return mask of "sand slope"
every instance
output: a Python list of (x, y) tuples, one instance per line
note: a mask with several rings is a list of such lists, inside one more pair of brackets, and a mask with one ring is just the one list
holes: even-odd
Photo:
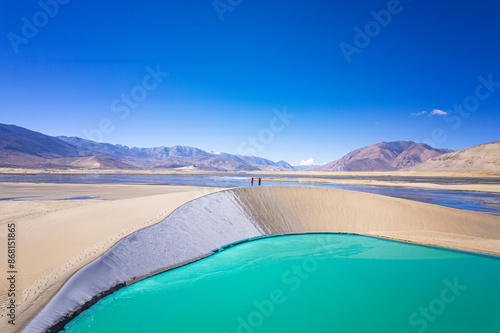
[(61, 291), (31, 324), (28, 331), (36, 332), (38, 328), (48, 326), (58, 318), (100, 292), (118, 283), (129, 281), (152, 272), (173, 267), (182, 262), (187, 262), (208, 254), (213, 250), (229, 243), (255, 236), (280, 233), (315, 232), (347, 232), (373, 235), (432, 245), (443, 245), (459, 249), (482, 252), (500, 254), (500, 215), (467, 211), (365, 193), (323, 188), (301, 187), (263, 187), (241, 188), (214, 193), (183, 205), (162, 222), (122, 239), (109, 251), (73, 276)]
[[(18, 291), (16, 329), (6, 323), (5, 311), (7, 296), (5, 292), (7, 280), (1, 278), (0, 311), (0, 332), (17, 331), (43, 307), (73, 273), (99, 256), (120, 239), (137, 230), (160, 221), (178, 207), (192, 199), (220, 190), (216, 188), (146, 185), (86, 185), (64, 184), (8, 184), (4, 183), (0, 185), (2, 197), (22, 197), (30, 201), (2, 201), (0, 207), (0, 241), (2, 253), (6, 253), (6, 223), (15, 223), (17, 230), (17, 262), (18, 278), (16, 287)], [(56, 199), (87, 195), (98, 196), (102, 199), (60, 201)]]
[[(264, 187), (257, 190), (259, 195), (252, 193), (253, 189), (239, 189), (236, 194), (259, 223), (271, 228), (271, 233), (287, 230), (298, 232), (349, 232), (399, 238), (407, 241), (435, 245), (444, 245), (440, 240), (446, 240), (447, 246), (465, 250), (500, 254), (500, 215), (468, 211), (366, 193), (322, 188), (300, 187)], [(460, 238), (475, 240), (471, 243), (460, 242)], [(421, 238), (425, 234), (427, 238)], [(454, 242), (449, 241), (456, 238)]]

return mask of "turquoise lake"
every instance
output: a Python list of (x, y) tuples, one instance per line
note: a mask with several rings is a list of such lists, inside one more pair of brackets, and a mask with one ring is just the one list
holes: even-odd
[(120, 290), (101, 300), (65, 326), (64, 332), (235, 332), (239, 333), (262, 332), (440, 332), (496, 332), (500, 332), (500, 258), (408, 244), (364, 236), (340, 234), (306, 234), (263, 238), (239, 244), (199, 261), (152, 277)]

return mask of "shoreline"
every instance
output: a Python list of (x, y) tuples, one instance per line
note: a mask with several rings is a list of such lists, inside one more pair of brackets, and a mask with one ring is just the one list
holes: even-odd
[(437, 183), (415, 182), (411, 183), (407, 182), (361, 179), (340, 179), (318, 178), (298, 178), (294, 179), (276, 178), (263, 178), (262, 181), (283, 182), (292, 182), (305, 183), (341, 185), (364, 186), (391, 187), (437, 190), (445, 190), (458, 191), (475, 192), (500, 193), (500, 184), (443, 184)]
[(304, 233), (293, 233), (265, 235), (241, 240), (221, 247), (213, 250), (211, 252), (188, 261), (172, 266), (163, 268), (142, 276), (136, 277), (130, 280), (118, 284), (96, 295), (78, 307), (78, 308), (62, 317), (44, 332), (51, 333), (56, 333), (63, 329), (65, 325), (69, 323), (85, 311), (102, 299), (112, 294), (117, 291), (154, 276), (180, 268), (200, 261), (245, 243), (269, 238), (293, 236), (304, 235), (330, 234), (337, 235), (352, 235), (380, 239), (393, 242), (402, 243), (436, 249), (445, 251), (456, 252), (465, 254), (493, 259), (500, 260), (500, 254), (476, 252), (436, 245), (423, 244), (411, 241), (373, 235), (343, 232), (308, 232)]
[(31, 169), (25, 168), (12, 168), (0, 167), (0, 174), (9, 175), (27, 175), (46, 174), (69, 175), (93, 175), (97, 174), (110, 175), (220, 175), (235, 174), (247, 176), (255, 175), (304, 176), (327, 176), (332, 177), (337, 176), (360, 177), (377, 177), (384, 176), (407, 177), (421, 177), (452, 178), (460, 177), (467, 178), (500, 178), (500, 172), (443, 172), (421, 171), (406, 171), (402, 170), (394, 171), (278, 171), (274, 170), (252, 171), (223, 171), (168, 169), (49, 169), (35, 168)]
[[(12, 169), (0, 168), (0, 176), (13, 176), (46, 175), (75, 176), (96, 175), (116, 176), (157, 175), (186, 176), (201, 176), (205, 175), (218, 176), (251, 177), (262, 177), (264, 185), (268, 182), (288, 182), (308, 184), (320, 184), (354, 186), (390, 187), (401, 188), (410, 188), (432, 190), (461, 191), (469, 192), (500, 193), (500, 173), (481, 173), (465, 172), (461, 173), (451, 172), (427, 172), (405, 171), (383, 172), (322, 172), (304, 171), (282, 172), (271, 171), (249, 172), (182, 171), (169, 169), (165, 170), (87, 170), (80, 169), (70, 170)], [(137, 183), (119, 182), (114, 181), (109, 183), (105, 182), (101, 184), (155, 185), (165, 185), (152, 182)], [(30, 184), (31, 182), (21, 180), (20, 182), (0, 182), (0, 184)], [(32, 183), (47, 184), (66, 184), (68, 183), (46, 182), (42, 179)], [(215, 187), (208, 184), (196, 185), (197, 186), (211, 188)], [(73, 184), (95, 184), (97, 183), (71, 183)]]
[[(103, 254), (122, 238), (136, 231), (159, 222), (184, 203), (221, 189), (204, 187), (189, 186), (109, 184), (72, 184), (0, 183), (4, 195), (31, 197), (24, 200), (15, 200), (2, 201), (0, 208), (0, 216), (1, 238), (8, 223), (15, 223), (17, 231), (17, 269), (19, 273), (16, 282), (17, 291), (16, 304), (16, 328), (23, 328), (48, 302), (74, 273)], [(8, 299), (6, 294), (0, 294), (0, 331), (8, 330), (5, 311)], [(91, 196), (100, 195), (100, 199), (70, 200), (59, 200), (68, 197), (83, 195)], [(1, 280), (0, 285), (4, 291), (8, 280)]]
[[(124, 184), (72, 184), (36, 183), (0, 183), (4, 188), (16, 193), (35, 194), (41, 197), (18, 201), (2, 201), (0, 226), (14, 220), (22, 231), (19, 241), (24, 257), (20, 258), (20, 263), (24, 264), (23, 273), (19, 286), (23, 300), (19, 305), (18, 320), (20, 328), (28, 323), (78, 270), (100, 257), (110, 248), (135, 231), (156, 225), (186, 203), (193, 203), (196, 198), (207, 198), (208, 194), (231, 191), (235, 189), (220, 192), (222, 188), (187, 186)], [(440, 216), (441, 212), (458, 217), (462, 215), (498, 221), (499, 217), (491, 214), (462, 211), (404, 200), (351, 191), (304, 187), (285, 187), (263, 186), (259, 188), (240, 188), (236, 191), (245, 195), (237, 200), (247, 200), (246, 194), (275, 191), (297, 193), (305, 209), (297, 211), (292, 207), (284, 211), (297, 212), (289, 216), (315, 214), (316, 198), (303, 193), (333, 193), (350, 205), (369, 212), (368, 216), (361, 216), (356, 210), (348, 215), (361, 221), (372, 218), (372, 212), (376, 213), (388, 204), (407, 205), (411, 207), (427, 207), (432, 216)], [(470, 252), (500, 254), (500, 237), (484, 234), (485, 239), (452, 231), (447, 225), (455, 219), (449, 217), (440, 232), (433, 230), (428, 232), (409, 229), (405, 227), (382, 227), (383, 220), (368, 227), (361, 225), (339, 225), (335, 231), (341, 233), (349, 232), (428, 246), (438, 246)], [(74, 200), (62, 201), (57, 199), (75, 194), (103, 195), (101, 199)], [(271, 195), (258, 203), (260, 205), (282, 197)], [(315, 230), (326, 230), (325, 224), (318, 224)], [(91, 221), (97, 218), (106, 221), (105, 225)], [(303, 225), (300, 233), (313, 231)], [(395, 216), (407, 212), (395, 209)], [(374, 200), (381, 201), (383, 205), (369, 203)], [(5, 299), (0, 296), (0, 303), (3, 309)], [(286, 205), (287, 201), (279, 199), (277, 203)], [(253, 213), (258, 219), (260, 208)], [(96, 238), (94, 234), (97, 229), (101, 235)], [(6, 322), (2, 311), (2, 325)], [(363, 206), (357, 206), (363, 197)], [(316, 200), (324, 200), (320, 194)], [(389, 206), (391, 214), (395, 208)], [(60, 235), (64, 235), (62, 244)], [(61, 254), (61, 247), (66, 250)]]

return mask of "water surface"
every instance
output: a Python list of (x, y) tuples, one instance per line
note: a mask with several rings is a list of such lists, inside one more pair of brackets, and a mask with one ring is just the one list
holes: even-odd
[(237, 245), (212, 256), (180, 268), (157, 275), (125, 288), (101, 300), (66, 326), (65, 332), (313, 332), (468, 332), (498, 332), (500, 328), (500, 286), (500, 260), (496, 258), (396, 242), (363, 236), (331, 234), (311, 234), (266, 238)]
[[(231, 188), (251, 185), (248, 180), (250, 176), (244, 176), (240, 174), (212, 175), (106, 175), (102, 174), (84, 175), (67, 175), (47, 174), (25, 175), (14, 175), (2, 174), (0, 178), (0, 182), (32, 182), (55, 183), (90, 184), (123, 183), (132, 184), (157, 184), (203, 186), (226, 187)], [(262, 185), (303, 186), (323, 187), (358, 191), (384, 195), (462, 209), (495, 213), (500, 213), (500, 194), (479, 192), (419, 189), (411, 188), (366, 186), (360, 185), (344, 185), (313, 183), (285, 182), (269, 182), (265, 181)], [(485, 179), (484, 182), (496, 183), (497, 179)], [(17, 198), (0, 198), (0, 200), (20, 200)], [(466, 179), (457, 179), (458, 183), (466, 182)]]

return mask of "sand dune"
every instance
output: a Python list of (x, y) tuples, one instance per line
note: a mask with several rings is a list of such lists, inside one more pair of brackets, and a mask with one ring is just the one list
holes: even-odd
[[(37, 331), (36, 327), (45, 327), (75, 306), (115, 284), (199, 258), (224, 245), (246, 238), (277, 233), (316, 232), (348, 232), (380, 236), (411, 242), (489, 253), (500, 254), (500, 215), (466, 211), (370, 194), (323, 188), (299, 187), (264, 187), (240, 188), (214, 193), (188, 203), (177, 209), (165, 220), (119, 241), (113, 249), (73, 276), (68, 283), (35, 320), (28, 331)], [(23, 277), (23, 299), (20, 305), (24, 322), (43, 307), (61, 284), (75, 270), (99, 255), (114, 242), (133, 231), (156, 222), (182, 203), (203, 193), (187, 191), (180, 195), (175, 193), (118, 200), (65, 209), (43, 216), (19, 221), (19, 226), (24, 225), (23, 251), (31, 254), (33, 259), (26, 259)]]
[[(17, 321), (16, 332), (39, 311), (61, 287), (68, 278), (81, 267), (95, 259), (121, 238), (139, 229), (159, 222), (179, 206), (191, 200), (218, 190), (213, 188), (181, 186), (133, 185), (86, 185), (64, 184), (14, 184), (2, 183), (0, 186), (3, 197), (22, 197), (24, 201), (2, 201), (0, 208), (0, 226), (5, 230), (6, 223), (15, 223), (17, 230), (17, 269), (19, 273), (17, 283), (18, 296)], [(5, 292), (7, 280), (3, 278), (0, 283), (2, 292), (0, 296), (0, 332), (8, 332), (12, 330), (5, 317), (7, 296)], [(99, 199), (83, 200), (58, 200), (78, 196), (99, 196)], [(0, 235), (2, 247), (6, 244), (6, 235), (3, 231)]]
[[(350, 232), (383, 236), (398, 233), (402, 239), (421, 243), (422, 239), (415, 241), (411, 235), (424, 232), (435, 233), (436, 240), (447, 234), (451, 237), (458, 235), (475, 238), (476, 242), (472, 247), (456, 242), (452, 247), (467, 250), (500, 254), (500, 242), (492, 247), (488, 246), (490, 240), (500, 241), (500, 216), (486, 213), (466, 211), (372, 194), (322, 188), (300, 187), (264, 187), (257, 190), (251, 189), (237, 189), (235, 193), (254, 218), (273, 233), (282, 232)], [(441, 245), (440, 241), (423, 241), (424, 244)]]

